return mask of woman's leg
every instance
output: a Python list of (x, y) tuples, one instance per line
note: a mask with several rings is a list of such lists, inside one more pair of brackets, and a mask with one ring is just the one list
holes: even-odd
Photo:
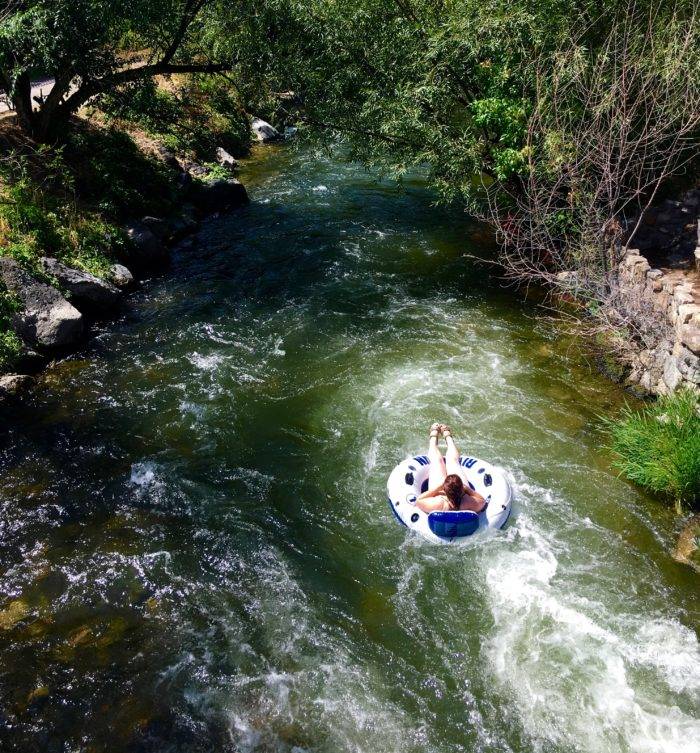
[(440, 486), (446, 477), (447, 473), (444, 461), (438, 446), (438, 424), (432, 424), (428, 452), (428, 457), (430, 461), (430, 466), (428, 482), (428, 488), (432, 490)]
[(449, 427), (443, 425), (443, 435), (445, 438), (447, 445), (447, 449), (445, 458), (446, 470), (446, 474), (455, 474), (462, 477), (462, 469), (459, 463), (459, 459), (460, 455), (451, 434)]

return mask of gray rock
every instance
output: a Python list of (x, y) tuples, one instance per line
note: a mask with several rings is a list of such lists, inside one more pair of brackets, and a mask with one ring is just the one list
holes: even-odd
[(8, 289), (18, 297), (22, 305), (22, 311), (13, 315), (13, 325), (18, 334), (27, 342), (48, 348), (56, 348), (71, 345), (79, 340), (83, 332), (83, 315), (73, 306), (54, 288), (37, 280), (12, 259), (0, 258), (0, 276)]
[(174, 153), (170, 150), (163, 146), (159, 146), (157, 150), (161, 158), (165, 165), (174, 171), (180, 172), (182, 170), (181, 166)]
[(232, 171), (237, 170), (240, 166), (238, 161), (229, 153), (221, 147), (217, 147), (216, 152), (216, 158), (218, 163), (222, 166), (227, 168)]
[(668, 355), (664, 364), (663, 381), (671, 392), (675, 390), (677, 386), (681, 383), (683, 376), (679, 370), (677, 364), (676, 357), (672, 355)]
[(281, 134), (269, 123), (259, 118), (254, 118), (252, 122), (251, 127), (254, 136), (259, 142), (264, 143), (281, 140), (282, 138)]
[(136, 266), (147, 267), (156, 265), (163, 262), (167, 259), (167, 252), (165, 247), (160, 240), (147, 225), (140, 221), (136, 221), (125, 225), (126, 233), (132, 244), (132, 250), (128, 255), (129, 260)]
[(677, 366), (679, 371), (685, 380), (694, 384), (700, 384), (700, 358), (685, 348), (682, 348), (681, 352), (677, 360)]
[(188, 163), (187, 168), (189, 175), (194, 177), (203, 178), (207, 176), (211, 171), (211, 169), (205, 166), (195, 163)]
[(16, 396), (26, 391), (33, 382), (33, 377), (26, 375), (14, 374), (0, 375), (0, 399)]
[(141, 219), (141, 222), (161, 241), (166, 240), (169, 234), (169, 230), (167, 221), (161, 218), (150, 216), (146, 216)]
[(250, 201), (245, 188), (239, 181), (232, 179), (226, 180), (218, 180), (198, 186), (192, 198), (197, 209), (206, 214), (212, 214), (218, 212), (227, 211), (242, 206)]
[(192, 176), (187, 172), (183, 171), (178, 175), (177, 182), (178, 187), (182, 189), (182, 190), (186, 190), (190, 188), (192, 184)]
[(121, 295), (117, 287), (86, 272), (68, 266), (53, 258), (43, 257), (40, 262), (46, 273), (54, 277), (64, 289), (68, 290), (73, 298), (79, 302), (93, 308), (107, 308), (115, 305)]
[(126, 266), (119, 264), (115, 264), (111, 267), (110, 274), (110, 280), (115, 287), (122, 289), (128, 289), (134, 284), (134, 278), (131, 272)]

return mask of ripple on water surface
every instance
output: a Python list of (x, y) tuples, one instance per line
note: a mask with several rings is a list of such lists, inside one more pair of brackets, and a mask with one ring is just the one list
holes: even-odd
[[(253, 203), (241, 213), (206, 224), (196, 249), (176, 256), (171, 275), (145, 286), (117, 326), (101, 333), (87, 353), (50, 371), (29, 408), (11, 420), (0, 444), (1, 551), (4, 604), (0, 604), (1, 706), (0, 743), (9, 750), (470, 752), (555, 753), (699, 753), (700, 654), (696, 633), (697, 581), (669, 557), (673, 516), (609, 473), (596, 416), (622, 402), (611, 386), (583, 367), (573, 345), (549, 335), (522, 304), (462, 255), (476, 249), (482, 235), (458, 213), (436, 210), (417, 179), (403, 192), (326, 157), (269, 149), (247, 167)], [(384, 485), (393, 464), (424, 447), (427, 425), (436, 418), (452, 423), (464, 451), (505, 466), (517, 490), (516, 512), (506, 530), (459, 548), (430, 546), (396, 525), (386, 505)]]

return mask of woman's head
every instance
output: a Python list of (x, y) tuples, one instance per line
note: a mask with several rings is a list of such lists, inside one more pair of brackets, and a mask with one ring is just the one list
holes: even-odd
[(445, 479), (443, 486), (444, 493), (453, 509), (459, 509), (459, 508), (463, 494), (463, 483), (461, 478), (456, 474), (450, 474)]

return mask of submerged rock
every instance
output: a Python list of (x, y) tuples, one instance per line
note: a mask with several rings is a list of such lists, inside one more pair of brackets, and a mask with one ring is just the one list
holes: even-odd
[(251, 127), (254, 136), (259, 142), (264, 143), (281, 140), (283, 138), (277, 129), (267, 122), (259, 118), (254, 118), (252, 122)]
[(62, 287), (69, 291), (75, 300), (93, 309), (108, 308), (116, 304), (120, 297), (120, 290), (110, 283), (91, 274), (65, 265), (54, 258), (44, 257), (40, 262), (45, 272), (54, 277)]
[(245, 187), (237, 180), (232, 178), (224, 180), (218, 180), (202, 184), (194, 191), (192, 198), (197, 209), (206, 214), (225, 211), (237, 208), (249, 202), (249, 198)]
[(0, 276), (8, 289), (16, 295), (22, 304), (22, 310), (13, 316), (13, 325), (18, 334), (29, 343), (48, 348), (61, 347), (71, 345), (79, 340), (83, 332), (83, 315), (53, 287), (39, 281), (23, 269), (13, 259), (3, 258), (0, 261)]

